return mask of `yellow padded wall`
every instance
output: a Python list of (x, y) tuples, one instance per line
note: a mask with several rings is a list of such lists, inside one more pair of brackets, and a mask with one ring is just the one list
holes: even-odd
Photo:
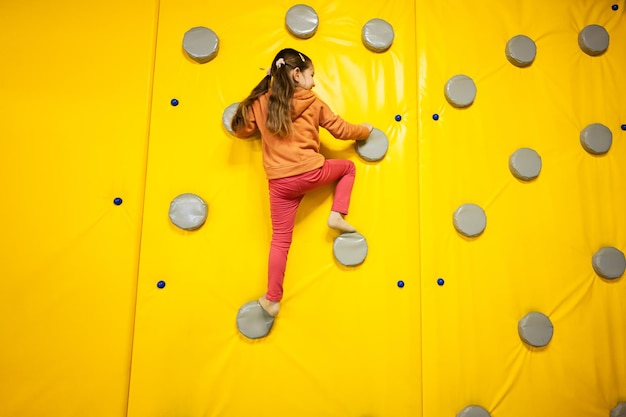
[[(1, 201), (0, 300), (0, 416), (87, 416), (118, 417), (126, 416), (135, 296), (145, 172), (145, 163), (157, 3), (145, 0), (129, 3), (115, 0), (102, 5), (66, 0), (59, 2), (3, 2), (0, 6), (0, 115), (2, 197)], [(112, 203), (118, 197), (124, 200), (118, 207)]]
[[(353, 2), (308, 1), (321, 20), (316, 35), (304, 41), (292, 37), (285, 28), (285, 13), (294, 3), (288, 1), (223, 3), (190, 1), (161, 1), (143, 234), (129, 416), (181, 415), (196, 416), (411, 416), (421, 411), (417, 199), (417, 146), (414, 12), (411, 1), (365, 8)], [(326, 226), (333, 191), (329, 186), (306, 196), (299, 211), (288, 265), (281, 313), (267, 339), (252, 341), (239, 334), (236, 325), (237, 310), (265, 292), (270, 230), (267, 185), (262, 168), (259, 139), (242, 140), (232, 137), (222, 125), (222, 113), (227, 106), (243, 99), (263, 77), (275, 54), (283, 47), (299, 48), (314, 60), (317, 93), (337, 112), (353, 123), (370, 122), (387, 134), (391, 145), (383, 162), (367, 163), (358, 157), (351, 142), (340, 142), (324, 133), (322, 140), (326, 156), (352, 159), (358, 167), (349, 219), (366, 238), (370, 249), (363, 265), (343, 268), (333, 259), (332, 244), (337, 234)], [(208, 203), (208, 219), (202, 228), (192, 232), (180, 230), (168, 219), (169, 203), (181, 193), (196, 193)], [(204, 65), (187, 58), (181, 45), (185, 32), (198, 25), (212, 29), (220, 39), (217, 57)], [(387, 53), (369, 52), (361, 42), (361, 27), (372, 17), (392, 21), (397, 37)], [(398, 279), (407, 282), (403, 289), (397, 287)], [(169, 104), (174, 97), (180, 104)]]
[[(418, 2), (416, 20), (420, 77), (419, 114), (423, 380), (424, 416), (453, 416), (469, 404), (481, 405), (494, 416), (608, 416), (611, 408), (626, 398), (626, 278), (613, 281), (601, 279), (592, 269), (591, 256), (604, 245), (626, 251), (625, 193), (626, 182), (624, 133), (620, 128), (625, 119), (623, 72), (626, 64), (626, 30), (623, 1), (615, 12), (611, 2), (568, 1), (532, 2)], [(522, 343), (517, 330), (518, 321), (532, 310), (548, 315), (554, 327), (553, 339), (545, 348), (532, 348)], [(452, 227), (452, 213), (464, 203), (476, 203), (486, 211), (487, 225), (483, 235), (470, 239), (462, 237)], [(541, 155), (543, 166), (537, 180), (520, 182), (508, 170), (509, 156), (520, 147), (530, 147)], [(442, 94), (448, 78), (463, 73), (474, 80), (478, 91), (474, 103), (464, 110), (451, 107)], [(605, 156), (591, 156), (580, 146), (579, 132), (590, 123), (603, 123), (613, 132), (613, 146)], [(581, 52), (577, 40), (579, 31), (589, 24), (603, 25), (611, 36), (607, 53), (593, 58)], [(507, 61), (504, 50), (509, 39), (522, 33), (535, 41), (538, 55), (530, 67), (518, 68)], [(444, 286), (437, 285), (437, 278), (444, 278)]]

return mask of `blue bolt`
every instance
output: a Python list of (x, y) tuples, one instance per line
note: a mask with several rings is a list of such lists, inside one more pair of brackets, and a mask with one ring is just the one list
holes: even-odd
[(397, 283), (397, 284), (399, 288), (403, 288), (404, 286), (404, 281), (400, 280)]
[(444, 279), (440, 278), (437, 280), (437, 284), (440, 286), (443, 286), (444, 284)]
[(399, 122), (400, 121), (402, 120), (402, 116), (398, 114), (398, 115), (395, 116), (395, 120)]
[(172, 106), (176, 106), (180, 103), (179, 102), (178, 100), (174, 98), (174, 99), (171, 100), (171, 104)]
[(612, 6), (612, 10), (617, 11), (619, 7), (618, 4), (613, 4)]
[(621, 129), (626, 131), (626, 124), (622, 124), (621, 127)]
[(432, 120), (436, 120), (435, 121), (439, 119), (439, 115), (435, 113), (436, 114), (433, 114), (432, 118), (434, 119)]
[(116, 197), (113, 201), (115, 205), (121, 205), (123, 201), (122, 198)]
[(160, 281), (157, 283), (157, 287), (161, 289), (165, 287), (166, 285), (165, 281)]

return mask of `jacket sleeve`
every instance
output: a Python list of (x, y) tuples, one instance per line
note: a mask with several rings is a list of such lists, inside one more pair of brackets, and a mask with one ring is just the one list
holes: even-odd
[(360, 140), (367, 139), (370, 133), (367, 127), (350, 123), (344, 120), (333, 112), (324, 101), (317, 99), (321, 102), (319, 121), (320, 126), (324, 128), (336, 138), (344, 140)]
[(247, 138), (253, 135), (258, 130), (256, 122), (255, 115), (251, 107), (248, 114), (248, 123), (245, 125), (234, 131), (235, 136), (239, 138)]

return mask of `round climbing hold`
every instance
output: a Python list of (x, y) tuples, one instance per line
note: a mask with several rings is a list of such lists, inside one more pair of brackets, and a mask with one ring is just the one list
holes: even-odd
[(580, 143), (587, 152), (594, 155), (599, 155), (607, 153), (612, 144), (612, 133), (609, 128), (602, 124), (598, 123), (594, 123), (589, 125), (582, 130), (580, 134)]
[(612, 6), (612, 10), (615, 11), (617, 11), (619, 9), (619, 5), (617, 4), (613, 4)]
[(195, 27), (185, 32), (183, 40), (183, 48), (190, 58), (200, 63), (206, 63), (213, 59), (217, 54), (219, 47), (219, 40), (215, 32), (208, 28), (204, 27)]
[(432, 117), (435, 121), (439, 120), (439, 114), (435, 113), (435, 115), (434, 113)]
[(469, 77), (462, 74), (458, 74), (449, 79), (445, 86), (444, 94), (446, 98), (451, 105), (455, 107), (466, 107), (472, 104), (476, 97), (477, 89), (473, 80)]
[(506, 56), (509, 62), (518, 67), (527, 67), (534, 61), (537, 51), (535, 42), (530, 38), (524, 35), (517, 35), (510, 39), (507, 43), (505, 50)]
[(402, 116), (398, 114), (398, 115), (395, 116), (395, 120), (399, 122), (400, 121), (402, 120)]
[(319, 24), (319, 18), (314, 9), (307, 5), (302, 4), (298, 4), (293, 6), (286, 12), (285, 23), (288, 30), (291, 34), (298, 38), (305, 39), (312, 37), (315, 33)]
[(466, 407), (458, 413), (457, 412), (456, 417), (490, 417), (489, 413), (486, 409), (481, 406), (475, 405), (471, 405)]
[(615, 247), (603, 247), (594, 254), (592, 258), (592, 265), (595, 272), (600, 276), (607, 279), (615, 279), (621, 277), (624, 273), (626, 269), (626, 259), (624, 253)]
[(352, 232), (350, 233), (343, 233), (335, 238), (333, 248), (335, 259), (344, 266), (356, 266), (362, 264), (366, 257), (368, 252), (368, 246), (364, 236), (357, 232)]
[(274, 317), (269, 314), (266, 310), (261, 307), (259, 301), (250, 301), (243, 305), (239, 310), (236, 318), (238, 330), (247, 338), (254, 339), (265, 337), (271, 329), (274, 323)]
[(445, 282), (443, 278), (439, 278), (437, 281), (437, 283), (439, 286), (443, 286)]
[(581, 50), (591, 56), (597, 56), (602, 54), (609, 48), (609, 34), (605, 28), (599, 25), (593, 24), (587, 26), (580, 31), (578, 38), (578, 43)]
[(174, 198), (170, 204), (169, 213), (169, 217), (173, 224), (184, 230), (195, 230), (202, 226), (206, 221), (208, 210), (207, 205), (201, 197), (191, 193), (185, 193)]
[(171, 105), (175, 107), (176, 106), (178, 106), (179, 102), (178, 100), (174, 98), (174, 99), (171, 100)]
[(486, 227), (486, 216), (484, 211), (480, 206), (470, 203), (461, 206), (453, 213), (453, 223), (456, 230), (463, 235), (469, 237), (474, 237), (480, 235)]
[(115, 198), (114, 198), (113, 202), (114, 204), (119, 206), (120, 205), (121, 205), (123, 201), (122, 198), (117, 197)]
[(380, 130), (376, 128), (373, 128), (368, 138), (364, 140), (356, 141), (354, 145), (358, 155), (366, 161), (373, 162), (381, 160), (385, 155), (389, 146), (389, 142), (387, 136)]
[(626, 417), (626, 402), (618, 402), (616, 406), (610, 411), (610, 417)]
[(526, 343), (534, 347), (542, 347), (547, 345), (553, 337), (553, 326), (549, 318), (544, 314), (537, 312), (531, 312), (518, 321), (518, 332), (521, 339)]
[(384, 20), (377, 18), (375, 18), (368, 21), (362, 28), (362, 41), (368, 49), (374, 52), (384, 52), (390, 47), (394, 39), (394, 31), (392, 26)]
[(400, 280), (397, 282), (397, 286), (400, 288), (403, 288), (405, 284), (404, 281)]
[(626, 131), (626, 124), (622, 124), (621, 127), (622, 130)]
[(542, 162), (541, 158), (537, 152), (529, 148), (520, 148), (511, 155), (509, 159), (509, 168), (512, 174), (517, 178), (524, 181), (528, 181), (536, 178), (539, 174), (541, 170)]
[(232, 135), (234, 135), (234, 131), (232, 130), (231, 123), (239, 104), (238, 102), (231, 104), (223, 111), (222, 118), (222, 123), (225, 129)]
[(166, 285), (165, 281), (161, 281), (163, 280), (157, 282), (157, 286), (159, 289), (163, 289)]

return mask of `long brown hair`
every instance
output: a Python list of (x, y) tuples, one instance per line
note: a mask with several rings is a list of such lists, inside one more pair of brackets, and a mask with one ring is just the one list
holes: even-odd
[(280, 51), (275, 57), (271, 64), (270, 71), (251, 92), (248, 97), (239, 104), (231, 122), (231, 128), (235, 131), (247, 125), (249, 112), (254, 101), (271, 89), (271, 93), (269, 97), (269, 109), (267, 119), (267, 128), (271, 133), (280, 137), (286, 137), (291, 135), (293, 130), (291, 118), (292, 104), (292, 99), (295, 88), (295, 84), (291, 76), (291, 71), (296, 68), (300, 68), (301, 72), (307, 69), (313, 64), (310, 58), (294, 49), (287, 48)]

